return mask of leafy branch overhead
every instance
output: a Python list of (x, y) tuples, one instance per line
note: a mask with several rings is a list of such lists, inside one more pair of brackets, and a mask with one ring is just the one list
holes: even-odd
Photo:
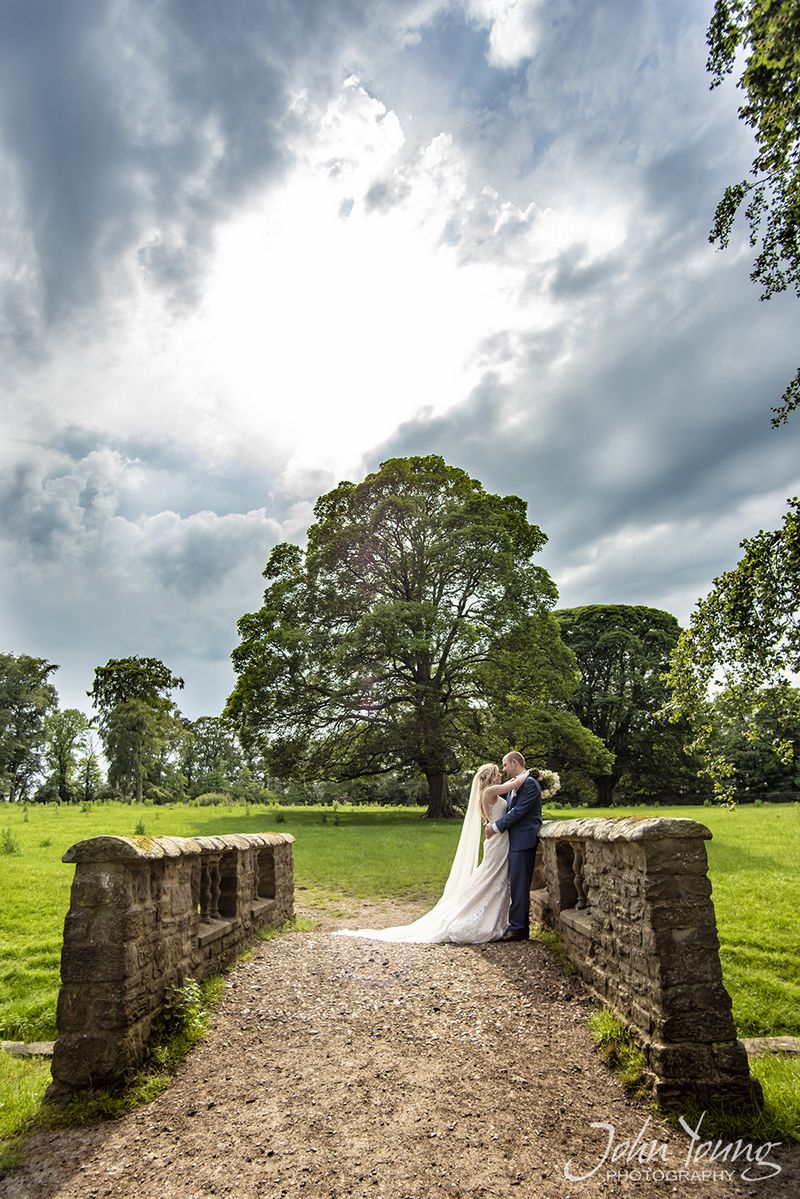
[(695, 747), (704, 757), (718, 793), (728, 799), (732, 794), (733, 767), (729, 756), (714, 747), (714, 697), (741, 720), (752, 738), (770, 737), (772, 748), (783, 762), (789, 762), (794, 754), (791, 732), (797, 725), (798, 701), (794, 681), (800, 673), (800, 499), (792, 498), (781, 529), (761, 532), (741, 543), (745, 553), (735, 568), (716, 579), (709, 595), (697, 604), (688, 629), (681, 634), (667, 678), (673, 692), (669, 706), (673, 719), (689, 719), (696, 733)]
[[(762, 287), (762, 301), (790, 288), (800, 297), (800, 43), (800, 3), (796, 0), (717, 0), (707, 34), (709, 49), (708, 67), (714, 88), (720, 85), (742, 55), (745, 65), (737, 85), (746, 95), (738, 110), (740, 119), (755, 131), (756, 153), (747, 178), (728, 186), (718, 205), (709, 240), (724, 249), (729, 244), (735, 219), (742, 209), (748, 225), (751, 246), (757, 250), (750, 278)], [(773, 426), (781, 425), (800, 402), (800, 369), (785, 390), (780, 407), (774, 408)]]

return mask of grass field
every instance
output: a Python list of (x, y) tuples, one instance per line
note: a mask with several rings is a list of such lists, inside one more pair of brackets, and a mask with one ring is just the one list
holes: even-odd
[[(446, 876), (460, 828), (456, 824), (424, 821), (416, 809), (343, 809), (334, 825), (333, 813), (316, 808), (282, 808), (285, 823), (276, 824), (274, 811), (261, 808), (132, 807), (109, 803), (90, 810), (46, 805), (7, 809), (0, 813), (0, 845), (17, 842), (18, 853), (0, 853), (0, 1039), (19, 1040), (53, 1039), (63, 919), (68, 907), (73, 868), (60, 862), (63, 852), (77, 840), (105, 833), (133, 834), (140, 819), (149, 835), (184, 835), (280, 829), (294, 834), (297, 887), (362, 896), (423, 898), (438, 896)], [(708, 847), (725, 982), (732, 996), (740, 1035), (800, 1034), (800, 900), (796, 862), (800, 856), (800, 808), (794, 805), (727, 810), (700, 808), (659, 809), (659, 815), (691, 816), (708, 824), (714, 835)], [(560, 810), (559, 817), (579, 814)]]
[[(273, 808), (131, 807), (109, 803), (90, 810), (45, 805), (4, 809), (0, 821), (0, 1040), (48, 1040), (54, 1037), (62, 931), (74, 868), (61, 863), (62, 853), (77, 840), (102, 834), (134, 834), (143, 830), (150, 835), (184, 835), (277, 830), (294, 834), (296, 887), (313, 903), (346, 906), (346, 896), (424, 899), (437, 897), (447, 876), (460, 825), (421, 820), (421, 809), (341, 808), (336, 818), (329, 808), (282, 808), (280, 824)], [(725, 983), (732, 998), (739, 1035), (800, 1034), (800, 910), (797, 863), (800, 854), (800, 806), (772, 806), (728, 811), (704, 808), (658, 809), (658, 815), (690, 816), (707, 824), (714, 834), (708, 848)], [(43, 1063), (15, 1063), (0, 1053), (0, 1140), (5, 1119), (35, 1109), (48, 1080), (49, 1071)], [(782, 1128), (800, 1126), (800, 1062), (767, 1057), (753, 1064), (767, 1095), (782, 1107)], [(624, 815), (626, 809), (592, 810), (591, 815)], [(552, 814), (562, 819), (588, 812), (562, 810)], [(644, 808), (629, 810), (641, 817)]]

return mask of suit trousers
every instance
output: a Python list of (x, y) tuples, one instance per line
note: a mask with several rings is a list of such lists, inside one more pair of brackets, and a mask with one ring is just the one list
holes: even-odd
[(510, 905), (508, 931), (519, 932), (529, 935), (530, 923), (530, 892), (536, 853), (536, 844), (531, 849), (509, 850), (509, 863)]

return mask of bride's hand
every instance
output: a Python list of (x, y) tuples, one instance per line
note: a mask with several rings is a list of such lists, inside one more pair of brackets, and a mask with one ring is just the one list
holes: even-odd
[(530, 774), (530, 770), (526, 769), (513, 779), (515, 789), (516, 788), (520, 787), (529, 776)]

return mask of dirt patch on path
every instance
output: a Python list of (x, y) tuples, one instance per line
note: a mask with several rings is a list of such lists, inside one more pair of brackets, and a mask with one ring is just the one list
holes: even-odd
[[(187, 1059), (171, 1086), (156, 1101), (115, 1123), (38, 1135), (30, 1143), (27, 1161), (0, 1184), (5, 1199), (212, 1199), (286, 1199), (291, 1195), (339, 1199), (442, 1199), (455, 1196), (507, 1199), (580, 1199), (614, 1195), (785, 1199), (798, 1193), (797, 1154), (790, 1173), (786, 1150), (773, 1151), (784, 1171), (775, 1179), (758, 1183), (680, 1179), (607, 1179), (605, 1167), (580, 1182), (565, 1178), (565, 1165), (584, 1175), (601, 1159), (610, 1136), (591, 1122), (614, 1124), (617, 1144), (636, 1137), (665, 1146), (649, 1168), (683, 1167), (688, 1139), (627, 1098), (591, 1046), (586, 1024), (592, 1005), (580, 986), (538, 942), (470, 947), (392, 945), (330, 936), (333, 925), (387, 926), (419, 915), (419, 909), (361, 903), (348, 918), (325, 919), (313, 932), (292, 933), (258, 945), (251, 960), (235, 966), (207, 1040)], [(614, 1169), (642, 1169), (640, 1163), (622, 1161)]]

